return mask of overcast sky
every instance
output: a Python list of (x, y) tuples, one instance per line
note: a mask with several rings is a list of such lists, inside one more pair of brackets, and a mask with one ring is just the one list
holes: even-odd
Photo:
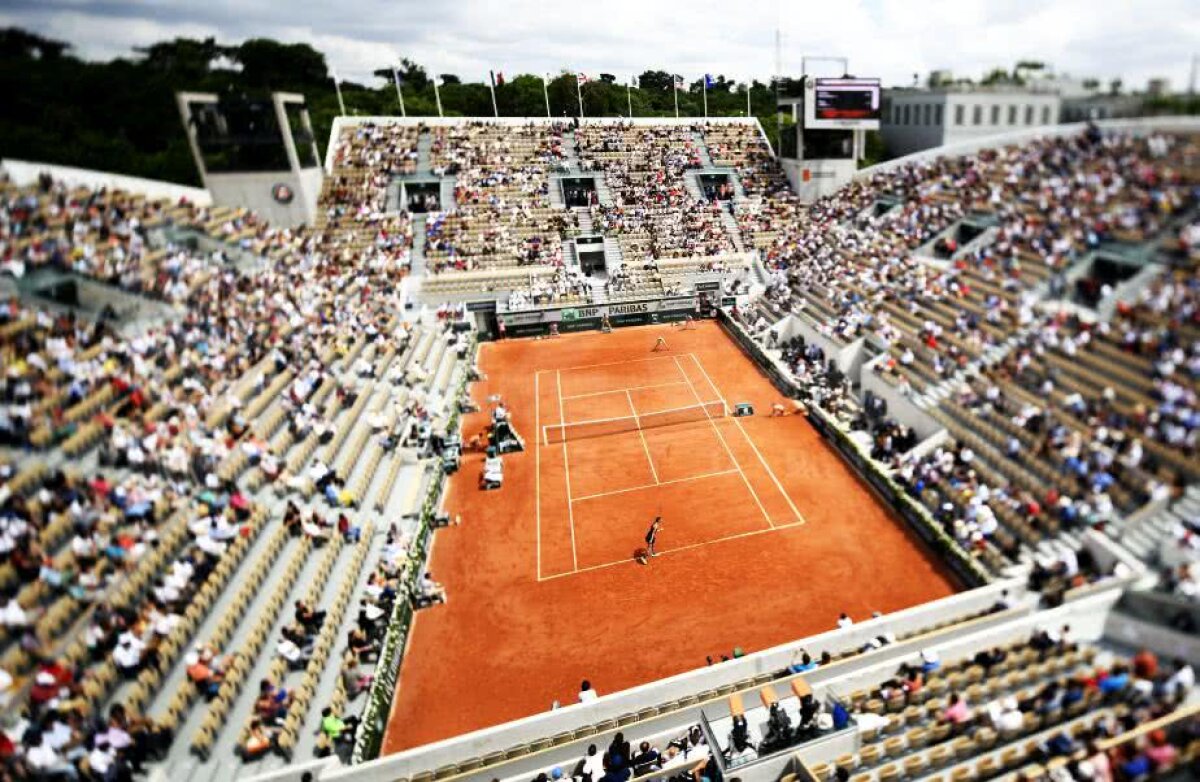
[(535, 0), (49, 0), (0, 0), (0, 26), (18, 25), (74, 44), (78, 55), (95, 59), (129, 54), (131, 47), (175, 37), (215, 37), (224, 44), (255, 36), (307, 42), (323, 52), (342, 78), (369, 81), (371, 70), (405, 55), (435, 72), (453, 72), (470, 81), (485, 78), (489, 67), (506, 73), (555, 72), (565, 68), (617, 74), (621, 80), (651, 67), (694, 77), (706, 72), (765, 81), (775, 72), (775, 29), (781, 29), (783, 73), (799, 74), (802, 54), (846, 56), (856, 76), (882, 76), (886, 85), (905, 84), (937, 67), (976, 78), (992, 65), (1010, 66), (1019, 59), (1045, 59), (1060, 73), (1106, 80), (1121, 76), (1129, 86), (1143, 87), (1149, 77), (1166, 76), (1176, 90), (1186, 87), (1192, 54), (1200, 52), (1200, 2), (1196, 0), (795, 0), (694, 0), (685, 3), (656, 0), (539, 1)]

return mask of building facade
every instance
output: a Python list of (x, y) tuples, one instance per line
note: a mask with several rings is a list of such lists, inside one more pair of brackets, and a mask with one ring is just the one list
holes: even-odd
[(934, 89), (895, 89), (884, 91), (881, 130), (888, 156), (895, 157), (943, 145), (996, 135), (1024, 128), (1053, 125), (1059, 122), (1063, 102), (1058, 94), (1020, 89), (943, 87)]

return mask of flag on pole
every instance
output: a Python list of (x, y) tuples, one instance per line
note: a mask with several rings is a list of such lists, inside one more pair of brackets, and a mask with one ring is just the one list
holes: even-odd
[(716, 86), (716, 82), (712, 75), (706, 73), (704, 77), (705, 83), (704, 85), (706, 89), (710, 89)]
[(702, 88), (703, 97), (704, 117), (708, 118), (707, 101), (707, 90), (715, 85), (715, 81), (710, 74), (705, 73), (703, 81), (703, 90)]
[(679, 118), (678, 95), (679, 90), (683, 88), (685, 84), (684, 79), (681, 75), (675, 74), (673, 76), (673, 93), (675, 117)]
[(505, 78), (502, 72), (496, 72), (496, 86), (503, 86), (505, 83)]
[(674, 87), (676, 90), (685, 88), (685, 80), (681, 75), (675, 74), (673, 78), (674, 80)]
[(493, 104), (493, 109), (494, 117), (498, 117), (498, 111), (495, 92), (496, 80), (496, 75), (494, 71), (489, 71), (489, 77), (490, 79), (489, 84), (492, 106)]
[(582, 73), (576, 73), (577, 91), (577, 97), (579, 109), (579, 116), (582, 120), (584, 114), (581, 89), (582, 85), (588, 82), (588, 77)]
[(433, 79), (433, 84), (437, 109), (439, 118), (443, 116), (443, 110), (438, 82), (438, 77), (436, 74)]
[(589, 78), (586, 74), (580, 73), (576, 73), (577, 81), (577, 85), (580, 86), (589, 82)]
[(543, 89), (547, 119), (551, 116), (548, 94), (548, 74), (543, 74), (542, 78), (543, 84)]

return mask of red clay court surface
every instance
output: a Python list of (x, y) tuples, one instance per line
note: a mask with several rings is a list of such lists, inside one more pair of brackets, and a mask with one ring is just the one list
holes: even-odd
[[(935, 560), (871, 492), (802, 416), (770, 417), (779, 392), (715, 322), (700, 322), (693, 331), (664, 325), (484, 344), (478, 361), (487, 378), (472, 389), (484, 412), (466, 417), (463, 436), (470, 437), (486, 425), (490, 395), (500, 394), (526, 444), (525, 452), (504, 457), (505, 486), (486, 493), (477, 487), (483, 455), (469, 453), (451, 483), (445, 506), (464, 523), (437, 531), (430, 570), (449, 590), (449, 603), (416, 614), (382, 751), (391, 753), (546, 710), (554, 700), (572, 704), (584, 677), (604, 694), (693, 669), (737, 646), (752, 652), (832, 628), (839, 611), (863, 620), (874, 610), (893, 611), (952, 594), (958, 587)], [(632, 559), (655, 515), (664, 517), (657, 558), (642, 566)], [(756, 405), (754, 417), (728, 418), (720, 411), (741, 401)], [(659, 335), (667, 339), (668, 350), (652, 351)]]

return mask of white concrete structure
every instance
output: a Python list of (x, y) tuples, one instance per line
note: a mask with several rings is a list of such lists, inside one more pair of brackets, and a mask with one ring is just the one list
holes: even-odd
[(995, 135), (1018, 129), (1050, 126), (1059, 123), (1062, 101), (1057, 93), (1014, 88), (967, 88), (948, 86), (932, 89), (893, 89), (884, 91), (882, 133), (887, 152), (893, 156), (905, 155), (922, 150)]
[[(218, 96), (211, 93), (183, 93), (176, 94), (177, 102), (194, 160), (214, 204), (249, 208), (276, 225), (292, 226), (313, 222), (324, 175), (322, 168), (316, 163), (320, 158), (308, 113), (302, 95), (290, 93), (272, 93), (271, 99), (288, 165), (285, 169), (266, 171), (238, 171), (224, 172), (210, 171), (206, 166), (192, 112), (194, 105), (218, 104)], [(308, 165), (302, 163), (288, 115), (288, 106), (300, 106), (299, 119), (311, 142), (311, 150), (305, 150), (307, 159), (314, 162)]]

